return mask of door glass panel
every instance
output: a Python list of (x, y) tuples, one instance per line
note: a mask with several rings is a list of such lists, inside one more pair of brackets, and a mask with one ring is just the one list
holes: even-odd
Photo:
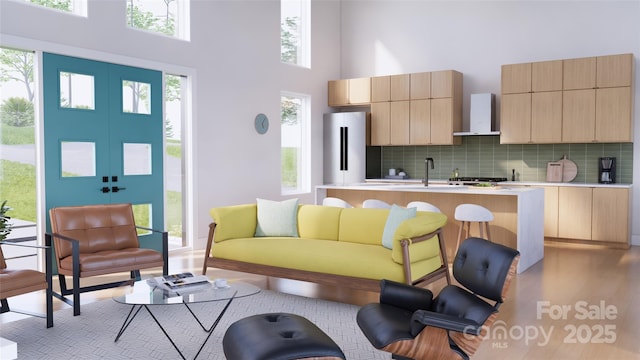
[(123, 175), (150, 175), (152, 171), (151, 160), (151, 144), (143, 143), (123, 143)]
[[(139, 226), (147, 228), (152, 228), (152, 204), (133, 204), (132, 206), (134, 214), (134, 218), (136, 226)], [(137, 231), (138, 235), (150, 234), (151, 231), (143, 229), (138, 228)]]
[(60, 77), (59, 81), (60, 85), (60, 100), (59, 98), (61, 108), (89, 109), (94, 110), (95, 108), (94, 83), (94, 77), (90, 75), (66, 72), (60, 72)]
[(151, 86), (149, 83), (135, 82), (137, 81), (122, 80), (122, 101), (123, 107), (122, 111), (126, 113), (147, 114), (151, 114), (151, 106), (150, 102), (151, 96)]
[(96, 176), (96, 167), (95, 142), (67, 142), (63, 141), (61, 144), (61, 169), (62, 177), (77, 177)]

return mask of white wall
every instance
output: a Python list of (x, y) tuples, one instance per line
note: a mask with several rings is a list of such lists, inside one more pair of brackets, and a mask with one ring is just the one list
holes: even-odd
[[(392, 1), (372, 1), (342, 0), (342, 74), (344, 78), (452, 69), (460, 71), (464, 74), (464, 123), (468, 124), (470, 93), (496, 93), (499, 107), (501, 65), (526, 62), (626, 53), (634, 53), (636, 65), (635, 79), (634, 142), (634, 179), (640, 179), (640, 84), (640, 1)], [(635, 189), (633, 196), (632, 220), (640, 217), (640, 191)], [(640, 245), (640, 221), (632, 221), (633, 244)]]
[[(314, 185), (322, 183), (322, 114), (328, 111), (326, 81), (340, 77), (340, 3), (336, 1), (312, 1), (312, 70), (280, 64), (280, 0), (226, 1), (191, 0), (191, 42), (186, 42), (134, 30), (127, 28), (125, 18), (126, 1), (89, 1), (88, 18), (61, 13), (18, 1), (0, 0), (0, 45), (57, 53), (195, 75), (194, 98), (194, 178), (195, 247), (203, 248), (210, 221), (208, 210), (214, 206), (254, 202), (256, 197), (280, 199), (280, 90), (309, 94), (312, 98), (312, 180)], [(271, 119), (271, 126), (267, 135), (257, 135), (252, 125), (255, 114), (263, 112)], [(314, 192), (298, 195), (303, 203), (313, 203)]]

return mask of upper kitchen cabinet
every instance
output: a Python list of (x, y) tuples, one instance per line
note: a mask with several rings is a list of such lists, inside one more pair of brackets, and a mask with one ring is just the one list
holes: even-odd
[(435, 145), (461, 145), (461, 137), (452, 134), (462, 130), (462, 96), (463, 74), (453, 70), (444, 71), (378, 76), (365, 79), (355, 79), (329, 81), (329, 106), (371, 105), (371, 146)]
[(463, 77), (462, 73), (452, 70), (410, 74), (410, 100), (409, 104), (410, 114), (409, 118), (410, 136), (409, 145), (461, 145), (461, 137), (454, 137), (453, 133), (462, 130), (462, 95)]
[(390, 101), (405, 101), (410, 99), (410, 74), (403, 74), (397, 75), (390, 76)]
[(632, 142), (633, 124), (631, 114), (632, 110), (633, 54), (628, 54), (616, 55), (564, 60), (563, 124), (561, 141), (571, 143), (604, 142)]
[(371, 78), (355, 78), (351, 79), (333, 80), (328, 82), (328, 104), (333, 107), (342, 106), (369, 105), (371, 101)]
[(501, 143), (506, 144), (541, 143), (557, 143), (561, 141), (562, 121), (562, 77), (563, 65), (562, 60), (531, 63), (503, 65), (501, 81), (502, 90), (501, 113)]
[(549, 143), (632, 142), (632, 110), (633, 54), (628, 54), (614, 55), (507, 65), (502, 65), (501, 133), (500, 142), (504, 144)]
[(390, 76), (380, 76), (376, 77), (371, 77), (371, 103), (380, 102), (387, 102), (391, 100), (391, 83)]

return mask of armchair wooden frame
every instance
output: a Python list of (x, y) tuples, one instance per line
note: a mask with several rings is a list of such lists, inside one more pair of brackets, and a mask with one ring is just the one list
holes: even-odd
[[(71, 238), (57, 233), (45, 233), (45, 245), (51, 248), (53, 237), (70, 243), (72, 247), (72, 287), (70, 290), (67, 286), (65, 275), (58, 273), (60, 288), (60, 293), (52, 292), (55, 297), (63, 301), (74, 308), (74, 316), (80, 315), (80, 294), (87, 292), (117, 287), (127, 285), (132, 285), (134, 281), (140, 280), (140, 269), (134, 269), (130, 270), (131, 278), (127, 280), (82, 287), (80, 285), (80, 278), (83, 277), (80, 268), (81, 263), (80, 258), (80, 240)], [(139, 226), (135, 226), (136, 228), (162, 234), (163, 275), (168, 275), (168, 233), (165, 231), (161, 231)], [(123, 272), (119, 269), (114, 269), (113, 273)], [(66, 296), (73, 295), (73, 300), (69, 300)]]
[[(50, 246), (41, 246), (16, 243), (15, 241), (0, 241), (0, 245), (5, 245), (14, 246), (37, 249), (45, 251), (45, 271), (44, 275), (46, 282), (41, 282), (37, 284), (30, 283), (24, 287), (7, 289), (8, 288), (0, 286), (0, 313), (4, 313), (10, 311), (27, 315), (46, 318), (46, 328), (53, 327), (53, 311), (52, 272), (52, 255)], [(7, 298), (40, 290), (46, 290), (46, 312), (44, 315), (22, 310), (10, 309)], [(9, 270), (6, 275), (14, 281), (20, 280), (23, 277), (32, 278), (34, 274), (38, 273), (43, 274), (39, 271), (35, 270), (17, 270), (13, 271)], [(1, 264), (0, 269), (4, 274), (6, 267), (6, 261), (14, 258), (5, 258), (0, 248)]]

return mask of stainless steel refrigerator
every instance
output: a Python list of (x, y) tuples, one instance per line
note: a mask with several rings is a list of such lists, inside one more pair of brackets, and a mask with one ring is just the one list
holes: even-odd
[[(341, 185), (359, 183), (364, 182), (368, 174), (368, 166), (374, 174), (376, 169), (379, 173), (379, 156), (380, 150), (367, 146), (367, 112), (342, 112), (340, 113), (324, 113), (324, 183)], [(367, 160), (373, 161), (373, 165), (367, 166)]]

